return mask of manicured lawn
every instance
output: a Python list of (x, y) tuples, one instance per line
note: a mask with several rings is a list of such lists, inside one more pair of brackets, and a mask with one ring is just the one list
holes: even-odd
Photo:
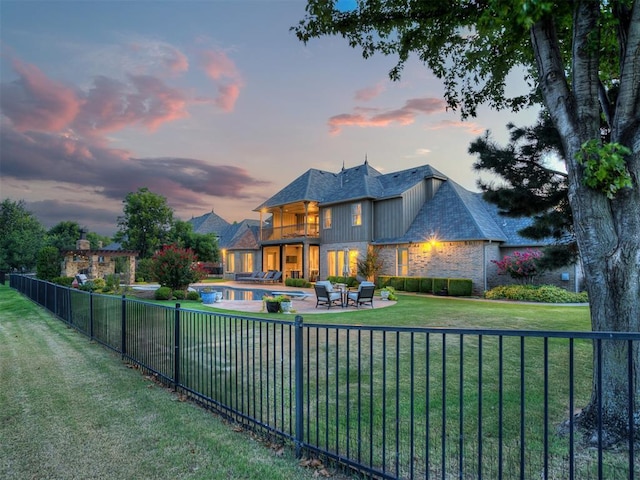
[(178, 397), (132, 369), (125, 368), (117, 355), (88, 340), (6, 286), (0, 287), (0, 478), (7, 479), (232, 479), (312, 479), (314, 470), (301, 468), (289, 449), (281, 449), (258, 440), (244, 432), (240, 432), (214, 415)]

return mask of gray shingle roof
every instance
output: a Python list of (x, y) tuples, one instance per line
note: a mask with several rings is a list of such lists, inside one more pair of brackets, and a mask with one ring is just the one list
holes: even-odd
[(211, 212), (205, 214), (194, 218), (188, 221), (192, 224), (194, 233), (204, 234), (211, 233), (221, 236), (223, 231), (231, 225), (220, 216), (211, 211)]
[(483, 200), (482, 194), (470, 192), (452, 180), (446, 180), (442, 185), (431, 200), (426, 201), (407, 231), (402, 237), (382, 239), (375, 242), (380, 244), (389, 243), (403, 243), (428, 241), (433, 237), (440, 241), (457, 241), (488, 240), (502, 242), (506, 245), (516, 246), (535, 245), (539, 243), (521, 236), (517, 232), (531, 223), (529, 218), (512, 218), (499, 215), (497, 207)]
[(330, 204), (365, 198), (377, 199), (386, 198), (399, 195), (424, 179), (430, 177), (446, 179), (447, 177), (430, 166), (426, 165), (388, 174), (383, 174), (366, 163), (343, 170), (338, 173), (333, 173), (315, 169), (310, 169), (256, 208), (254, 211), (301, 201), (315, 201), (321, 204)]

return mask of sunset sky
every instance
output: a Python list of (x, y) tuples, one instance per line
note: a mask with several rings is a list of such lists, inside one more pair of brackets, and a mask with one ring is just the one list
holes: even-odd
[[(113, 235), (125, 196), (143, 186), (163, 196), (182, 221), (212, 210), (230, 222), (259, 217), (253, 209), (308, 169), (316, 168), (335, 172), (367, 161), (375, 168), (386, 173), (428, 163), (467, 188), (475, 191), (478, 175), (470, 168), (475, 159), (466, 152), (471, 142), (489, 128), (500, 142), (505, 142), (507, 122), (528, 125), (535, 121), (535, 110), (517, 114), (480, 109), (478, 117), (461, 123), (457, 113), (445, 110), (442, 84), (418, 61), (409, 62), (400, 82), (390, 82), (388, 72), (395, 64), (395, 58), (378, 55), (366, 60), (341, 38), (322, 38), (303, 45), (289, 29), (303, 18), (305, 2), (295, 0), (128, 1), (1, 1), (0, 6), (0, 109), (0, 199), (22, 200), (47, 228), (61, 221), (74, 221), (104, 235)], [(519, 88), (517, 76), (512, 87)]]

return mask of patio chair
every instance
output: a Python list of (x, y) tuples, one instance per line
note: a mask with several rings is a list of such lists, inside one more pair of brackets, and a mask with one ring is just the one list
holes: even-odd
[(265, 272), (260, 271), (256, 271), (249, 274), (251, 275), (245, 276), (236, 276), (236, 281), (241, 282), (251, 282), (265, 275)]
[(265, 277), (259, 279), (255, 279), (260, 283), (275, 283), (279, 282), (282, 276), (282, 272), (273, 270), (268, 272), (265, 276)]
[(373, 309), (373, 299), (375, 287), (374, 285), (360, 285), (359, 290), (357, 291), (347, 293), (347, 306), (354, 305), (357, 309), (361, 305), (370, 304)]
[(320, 285), (316, 284), (314, 287), (317, 299), (316, 308), (320, 305), (326, 305), (328, 309), (335, 304), (336, 305), (340, 305), (342, 308), (343, 304), (342, 293), (338, 291), (328, 291), (326, 285)]

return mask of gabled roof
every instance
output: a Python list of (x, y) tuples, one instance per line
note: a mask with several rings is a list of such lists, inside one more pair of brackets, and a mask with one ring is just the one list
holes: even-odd
[(388, 174), (383, 174), (370, 166), (366, 160), (364, 164), (341, 170), (338, 174), (315, 169), (310, 169), (256, 208), (255, 211), (302, 201), (315, 201), (322, 205), (326, 205), (365, 198), (378, 199), (398, 196), (424, 179), (433, 177), (447, 180), (447, 177), (430, 166), (426, 165)]
[(194, 218), (188, 221), (192, 224), (194, 233), (202, 234), (213, 233), (221, 237), (223, 231), (230, 225), (228, 222), (212, 211), (208, 213)]
[(517, 232), (531, 223), (531, 219), (525, 218), (513, 218), (499, 215), (498, 208), (482, 199), (482, 194), (470, 192), (455, 182), (449, 179), (443, 183), (432, 199), (427, 201), (420, 210), (407, 232), (399, 238), (378, 239), (375, 244), (396, 243), (424, 242), (434, 238), (440, 241), (465, 241), (478, 240), (503, 242), (505, 246), (518, 246), (542, 244), (521, 236)]
[(259, 227), (260, 223), (259, 220), (247, 219), (231, 224), (213, 212), (189, 219), (195, 233), (204, 234), (214, 233), (218, 238), (218, 244), (219, 248), (230, 249), (258, 249)]
[(259, 220), (244, 219), (243, 221), (229, 225), (220, 237), (219, 244), (219, 248), (232, 249), (255, 249), (259, 248), (258, 240), (259, 236)]

